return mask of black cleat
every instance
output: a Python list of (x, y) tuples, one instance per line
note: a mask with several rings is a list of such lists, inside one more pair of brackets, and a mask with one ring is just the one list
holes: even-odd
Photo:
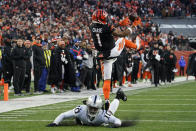
[(106, 102), (105, 100), (105, 110), (108, 110), (110, 106), (110, 103), (108, 99)]
[(121, 88), (119, 88), (116, 94), (116, 98), (120, 100), (120, 99), (124, 101), (127, 101), (127, 97)]

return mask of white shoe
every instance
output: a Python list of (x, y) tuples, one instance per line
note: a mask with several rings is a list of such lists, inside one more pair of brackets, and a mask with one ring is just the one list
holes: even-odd
[(116, 82), (115, 84), (115, 87), (118, 88), (119, 88), (119, 86)]
[(126, 84), (122, 84), (123, 87), (128, 87), (128, 85)]
[(53, 89), (51, 86), (51, 91), (54, 95), (55, 93), (55, 86)]
[(13, 84), (12, 86), (9, 86), (10, 91), (11, 90), (14, 89), (14, 88)]
[(38, 95), (43, 94), (43, 92), (37, 91), (32, 94), (34, 94)]
[(61, 89), (59, 89), (60, 94), (61, 93), (63, 93), (65, 92)]

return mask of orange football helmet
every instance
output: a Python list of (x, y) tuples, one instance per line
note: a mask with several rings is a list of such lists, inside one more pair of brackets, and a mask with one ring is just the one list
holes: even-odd
[(120, 21), (119, 24), (121, 26), (126, 26), (130, 25), (131, 22), (130, 21), (128, 17), (126, 17), (126, 18)]
[(102, 24), (106, 24), (107, 23), (107, 19), (108, 13), (105, 11), (101, 9), (97, 9), (99, 10), (94, 11), (92, 15), (92, 21), (97, 22)]

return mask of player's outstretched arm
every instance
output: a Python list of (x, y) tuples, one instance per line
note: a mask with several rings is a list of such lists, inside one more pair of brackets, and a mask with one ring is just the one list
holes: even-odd
[(130, 30), (126, 29), (127, 30), (122, 31), (115, 29), (113, 32), (113, 36), (122, 37), (128, 36), (130, 34)]
[(47, 127), (53, 127), (58, 126), (60, 122), (61, 122), (65, 119), (74, 118), (75, 116), (74, 110), (72, 110), (62, 113), (58, 116), (56, 118), (53, 122), (53, 123), (48, 124)]

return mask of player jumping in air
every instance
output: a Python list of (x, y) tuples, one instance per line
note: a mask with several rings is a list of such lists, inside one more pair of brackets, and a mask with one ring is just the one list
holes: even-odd
[(113, 101), (112, 101), (108, 110), (103, 110), (102, 108), (103, 106), (101, 97), (98, 95), (93, 95), (88, 98), (85, 105), (82, 105), (78, 106), (75, 108), (66, 112), (60, 114), (51, 124), (50, 124), (46, 126), (51, 127), (60, 126), (62, 121), (69, 118), (75, 118), (77, 123), (83, 125), (92, 126), (96, 126), (107, 125), (110, 127), (122, 127), (129, 126), (133, 125), (133, 123), (129, 121), (122, 121), (114, 116), (114, 115), (118, 108), (120, 99), (124, 101), (128, 100), (127, 99), (126, 95), (124, 93), (121, 88), (117, 90), (116, 97)]
[[(126, 36), (130, 35), (131, 32), (130, 29), (126, 29), (122, 31), (120, 31), (115, 28), (106, 21), (108, 21), (107, 16), (108, 18), (108, 13), (101, 9), (95, 10), (92, 16), (92, 23), (90, 26), (90, 28), (94, 44), (95, 48), (103, 55), (103, 68), (104, 77), (103, 92), (105, 99), (105, 108), (106, 110), (109, 108), (110, 104), (109, 100), (110, 92), (111, 77), (112, 71), (112, 65), (116, 60), (116, 58), (120, 55), (122, 51), (125, 46), (129, 48), (134, 48), (134, 49), (138, 48), (138, 46), (132, 42), (124, 38)], [(125, 19), (119, 23), (119, 25), (123, 23), (123, 25), (127, 25), (127, 24), (129, 21), (129, 19)], [(115, 43), (114, 36), (119, 37), (120, 37)]]

